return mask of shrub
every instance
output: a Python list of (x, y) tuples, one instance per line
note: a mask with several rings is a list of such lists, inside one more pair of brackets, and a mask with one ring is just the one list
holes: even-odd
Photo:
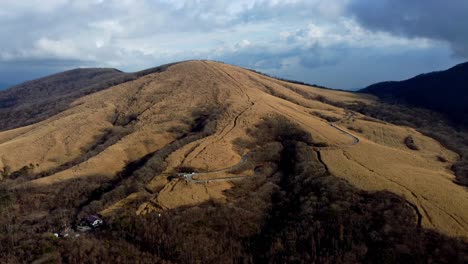
[(438, 154), (437, 159), (440, 163), (441, 162), (445, 163), (449, 161), (444, 157), (439, 155)]
[(315, 111), (313, 112), (312, 113), (312, 114), (321, 118), (327, 121), (332, 123), (335, 122), (339, 121), (341, 119), (336, 117), (330, 116), (328, 116), (316, 111)]
[(405, 145), (410, 149), (413, 150), (419, 150), (419, 149), (416, 145), (413, 138), (411, 137), (413, 136), (407, 136), (404, 140)]
[(348, 126), (347, 129), (355, 132), (362, 133), (364, 132), (362, 128), (357, 128), (350, 126)]

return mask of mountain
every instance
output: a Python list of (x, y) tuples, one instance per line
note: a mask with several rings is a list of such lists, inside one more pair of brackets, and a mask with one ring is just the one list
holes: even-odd
[(76, 69), (35, 80), (26, 82), (12, 87), (6, 90), (0, 91), (0, 130), (11, 129), (35, 123), (48, 118), (66, 109), (71, 102), (83, 96), (107, 89), (112, 86), (136, 79), (148, 74), (164, 70), (169, 65), (162, 65), (162, 66), (134, 73), (125, 73), (115, 69), (96, 68)]
[[(44, 115), (19, 118), (4, 114), (4, 131), (0, 132), (0, 212), (0, 224), (9, 227), (0, 233), (0, 258), (12, 262), (49, 262), (56, 263), (111, 262), (232, 263), (301, 262), (314, 263), (337, 262), (438, 262), (461, 263), (466, 259), (468, 230), (468, 204), (465, 187), (455, 183), (457, 178), (451, 168), (459, 159), (459, 155), (412, 127), (395, 124), (373, 116), (372, 111), (380, 111), (384, 105), (373, 96), (308, 86), (276, 79), (248, 70), (212, 61), (187, 61), (131, 74), (109, 69), (80, 70), (48, 77), (58, 81), (53, 85), (28, 85), (7, 90), (2, 103), (3, 111), (21, 113), (21, 107), (33, 111), (35, 104), (52, 107)], [(85, 233), (76, 232), (83, 219), (104, 219), (104, 226)], [(414, 118), (416, 110), (406, 108), (389, 113), (407, 113)], [(53, 98), (66, 98), (55, 108)], [(48, 83), (47, 78), (36, 82)]]
[(129, 79), (126, 74), (114, 69), (77, 69), (73, 70), (17, 85), (6, 90), (0, 91), (0, 128), (1, 130), (24, 126), (30, 124), (35, 123), (56, 114), (65, 109), (67, 105), (75, 99), (81, 96), (101, 90)]
[(374, 94), (386, 101), (398, 103), (403, 103), (425, 108), (442, 113), (447, 118), (456, 123), (468, 126), (468, 61), (444, 71), (422, 74), (407, 80), (395, 82), (385, 82), (374, 84), (360, 91), (360, 92)]

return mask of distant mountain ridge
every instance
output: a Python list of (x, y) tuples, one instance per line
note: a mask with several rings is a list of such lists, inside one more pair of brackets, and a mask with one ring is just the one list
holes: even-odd
[(89, 69), (76, 69), (27, 82), (17, 85), (5, 90), (0, 91), (0, 130), (9, 129), (34, 123), (45, 119), (64, 110), (68, 106), (70, 102), (84, 95), (105, 89), (111, 86), (131, 79), (127, 74), (114, 69), (91, 68)]
[(450, 120), (458, 125), (468, 126), (468, 62), (466, 62), (455, 66), (447, 70), (422, 74), (407, 80), (383, 82), (371, 85), (366, 88), (358, 92), (373, 94), (388, 102), (408, 104), (419, 107), (425, 108), (442, 113)]

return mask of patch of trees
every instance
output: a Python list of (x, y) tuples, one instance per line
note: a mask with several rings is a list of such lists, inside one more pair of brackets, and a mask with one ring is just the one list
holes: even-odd
[(348, 126), (347, 129), (355, 132), (362, 133), (365, 131), (363, 129), (359, 127), (357, 128), (352, 126)]
[(405, 136), (404, 142), (407, 147), (412, 150), (419, 150), (419, 147), (416, 145), (412, 136), (407, 136), (406, 138)]
[(312, 114), (321, 118), (329, 122), (336, 122), (340, 120), (340, 118), (335, 117), (326, 115), (316, 111), (315, 111), (313, 112), (312, 113)]
[(14, 171), (12, 171), (11, 167), (7, 165), (2, 169), (0, 171), (0, 179), (14, 179), (26, 177), (32, 175), (34, 168), (39, 165), (37, 164), (35, 165), (31, 163), (31, 164), (22, 167), (18, 170)]

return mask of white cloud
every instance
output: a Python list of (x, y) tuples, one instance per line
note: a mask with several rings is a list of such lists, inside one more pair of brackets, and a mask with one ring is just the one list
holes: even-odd
[(186, 59), (221, 59), (227, 62), (261, 69), (280, 70), (288, 71), (294, 65), (310, 69), (322, 66), (335, 65), (355, 49), (373, 49), (385, 54), (415, 50), (427, 50), (440, 46), (439, 42), (426, 38), (407, 37), (381, 31), (370, 30), (357, 23), (348, 10), (348, 5), (358, 0), (242, 0), (236, 1), (218, 0), (60, 0), (2, 0), (0, 11), (0, 40), (0, 62), (9, 63), (19, 60), (60, 60), (74, 62), (68, 66), (74, 68), (80, 60), (98, 66), (120, 67), (124, 70), (137, 70), (163, 63)]
[[(275, 0), (235, 1), (181, 0), (177, 1), (159, 0), (123, 0), (47, 0), (34, 4), (27, 4), (23, 1), (6, 0), (5, 8), (18, 16), (12, 17), (0, 15), (0, 22), (3, 20), (7, 26), (0, 28), (0, 38), (8, 40), (0, 44), (3, 51), (9, 54), (9, 57), (31, 55), (37, 57), (87, 59), (94, 59), (101, 64), (105, 64), (111, 57), (113, 61), (120, 59), (127, 62), (132, 60), (124, 56), (134, 56), (138, 54), (153, 60), (173, 54), (201, 54), (216, 50), (220, 52), (225, 46), (241, 50), (251, 46), (252, 42), (274, 49), (295, 49), (297, 45), (303, 45), (307, 48), (316, 46), (329, 47), (344, 44), (352, 46), (375, 45), (413, 44), (422, 42), (406, 43), (403, 38), (394, 38), (383, 33), (371, 33), (361, 28), (349, 18), (343, 17), (348, 0), (331, 0), (326, 2), (317, 0), (297, 0), (279, 1)], [(24, 34), (15, 34), (16, 40), (9, 42), (9, 37), (16, 29)], [(289, 42), (281, 41), (282, 47), (278, 48), (278, 40), (288, 39)], [(43, 12), (49, 12), (46, 20), (43, 16)], [(28, 14), (27, 18), (20, 14)]]
[(35, 47), (37, 48), (35, 51), (37, 55), (46, 57), (51, 56), (55, 58), (62, 58), (67, 59), (80, 57), (81, 55), (79, 51), (72, 40), (54, 40), (46, 38), (40, 38), (36, 43)]
[(236, 47), (241, 49), (249, 47), (251, 44), (252, 43), (248, 40), (245, 39), (236, 44)]

